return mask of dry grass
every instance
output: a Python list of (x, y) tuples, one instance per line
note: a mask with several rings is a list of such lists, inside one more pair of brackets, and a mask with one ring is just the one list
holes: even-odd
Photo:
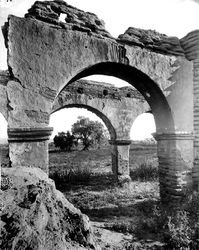
[[(131, 233), (136, 232), (136, 225), (138, 224), (139, 218), (144, 216), (139, 207), (142, 203), (149, 207), (149, 204), (158, 202), (159, 196), (159, 188), (157, 178), (154, 178), (154, 173), (157, 169), (156, 165), (153, 169), (152, 163), (156, 161), (154, 155), (150, 156), (150, 154), (146, 155), (140, 168), (138, 162), (143, 152), (136, 151), (138, 157), (136, 162), (135, 156), (132, 160), (131, 171), (134, 180), (127, 189), (118, 187), (112, 174), (111, 167), (111, 159), (110, 150), (103, 149), (101, 150), (91, 150), (87, 152), (83, 152), (59, 153), (61, 154), (54, 153), (50, 154), (51, 168), (51, 176), (54, 175), (57, 179), (54, 178), (57, 186), (65, 195), (70, 202), (71, 202), (83, 212), (88, 215), (91, 220), (97, 222), (104, 223), (104, 227), (118, 232), (127, 233)], [(73, 173), (73, 178), (68, 176), (68, 173)], [(152, 165), (146, 165), (148, 161)], [(55, 173), (59, 171), (59, 176)], [(143, 176), (147, 173), (147, 177)], [(150, 177), (150, 171), (152, 175)]]

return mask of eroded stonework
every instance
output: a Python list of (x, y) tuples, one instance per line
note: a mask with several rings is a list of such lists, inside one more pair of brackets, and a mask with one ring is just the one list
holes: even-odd
[[(31, 18), (43, 21), (44, 22), (53, 24), (62, 28), (70, 29), (76, 31), (84, 32), (91, 35), (99, 37), (107, 37), (111, 38), (111, 36), (107, 30), (105, 29), (105, 25), (104, 21), (99, 19), (94, 13), (85, 12), (72, 6), (67, 4), (65, 1), (61, 1), (57, 0), (58, 1), (49, 1), (41, 2), (37, 1), (28, 11), (28, 13), (24, 16), (27, 18)], [(65, 14), (65, 23), (59, 21), (60, 14)]]

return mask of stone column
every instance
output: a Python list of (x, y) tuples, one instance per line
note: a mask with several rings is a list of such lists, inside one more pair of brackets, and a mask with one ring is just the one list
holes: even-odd
[(125, 185), (123, 184), (128, 183), (131, 181), (129, 169), (129, 152), (131, 141), (132, 140), (110, 140), (109, 142), (112, 146), (112, 170), (115, 175), (116, 178), (120, 185)]
[[(193, 62), (194, 66), (193, 68), (194, 82), (194, 126), (195, 138), (194, 142), (195, 156), (193, 174), (193, 181), (194, 189), (198, 190), (199, 192), (199, 107), (198, 109), (199, 105), (199, 59), (195, 59)], [(199, 55), (198, 56), (199, 58)]]
[(8, 131), (9, 153), (12, 167), (24, 166), (31, 167), (38, 167), (40, 168), (47, 173), (48, 173), (48, 163), (49, 159), (48, 154), (48, 141), (53, 129), (54, 128), (48, 127), (44, 127), (40, 128), (9, 128)]
[(157, 141), (158, 150), (159, 166), (159, 172), (160, 192), (161, 200), (164, 202), (173, 202), (181, 200), (187, 188), (191, 188), (193, 183), (192, 182), (193, 161), (194, 155), (193, 148), (193, 144), (194, 138), (193, 134), (180, 132), (178, 133), (161, 133), (163, 134), (157, 133), (153, 135)]

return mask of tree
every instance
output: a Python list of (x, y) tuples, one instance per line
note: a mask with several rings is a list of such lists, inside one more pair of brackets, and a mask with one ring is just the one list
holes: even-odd
[(68, 130), (65, 134), (65, 132), (59, 132), (58, 135), (55, 136), (53, 140), (54, 142), (55, 147), (59, 147), (61, 150), (70, 151), (71, 151), (71, 150), (73, 146), (76, 143), (75, 140), (74, 134), (73, 136)]
[(89, 147), (96, 143), (96, 144), (100, 145), (100, 143), (104, 137), (104, 128), (102, 124), (100, 122), (96, 121), (92, 121), (88, 118), (83, 117), (79, 116), (77, 122), (72, 125), (72, 132), (73, 134), (77, 139), (82, 141), (84, 147), (83, 150), (88, 150)]

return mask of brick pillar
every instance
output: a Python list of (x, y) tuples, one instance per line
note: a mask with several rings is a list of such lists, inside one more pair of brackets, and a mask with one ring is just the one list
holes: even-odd
[(164, 202), (172, 202), (179, 201), (183, 197), (184, 191), (188, 188), (192, 187), (192, 182), (193, 160), (194, 155), (193, 148), (193, 144), (194, 138), (193, 134), (184, 133), (182, 132), (177, 133), (155, 134), (155, 137), (157, 141), (158, 150), (159, 166), (159, 172), (160, 192), (161, 200)]
[(53, 129), (53, 128), (49, 127), (46, 127), (42, 128), (9, 128), (8, 131), (9, 153), (12, 167), (24, 166), (31, 167), (36, 167), (40, 168), (47, 173), (48, 173), (48, 163), (49, 159), (48, 154), (48, 141)]
[(120, 185), (124, 185), (125, 183), (129, 183), (131, 180), (129, 170), (129, 152), (131, 141), (132, 140), (110, 140), (109, 142), (112, 146), (112, 152), (111, 150), (112, 156), (112, 170), (115, 175), (116, 178)]
[(194, 126), (195, 138), (194, 142), (195, 154), (194, 166), (193, 171), (193, 185), (196, 190), (199, 190), (199, 59), (195, 59), (193, 62), (194, 66), (193, 68), (194, 90)]
[(180, 40), (182, 46), (185, 52), (186, 58), (191, 61), (193, 62), (193, 87), (194, 107), (194, 132), (195, 136), (194, 143), (194, 156), (193, 177), (193, 187), (197, 190), (199, 190), (199, 30), (194, 30), (186, 35), (185, 37)]

